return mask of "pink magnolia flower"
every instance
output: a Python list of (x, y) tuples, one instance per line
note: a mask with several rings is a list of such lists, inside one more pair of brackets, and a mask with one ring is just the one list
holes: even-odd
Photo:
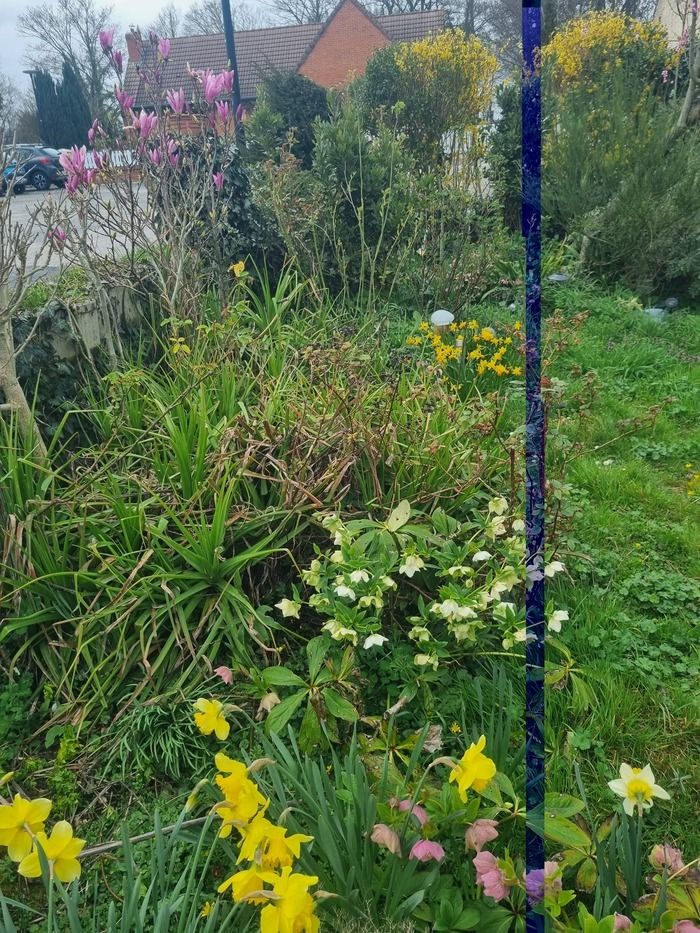
[(632, 921), (625, 915), (620, 914), (616, 912), (614, 915), (614, 920), (613, 931), (623, 931), (630, 930), (632, 926)]
[(234, 70), (224, 70), (218, 76), (221, 82), (221, 89), (229, 94), (232, 94), (234, 79)]
[(167, 147), (168, 159), (171, 167), (176, 168), (178, 167), (180, 160), (179, 150), (176, 141), (170, 138), (167, 143)]
[(154, 113), (149, 113), (142, 111), (140, 115), (135, 117), (132, 129), (139, 133), (140, 140), (145, 140), (149, 138), (156, 126), (159, 117)]
[(401, 857), (401, 848), (399, 836), (395, 831), (385, 824), (379, 823), (374, 825), (370, 838), (374, 842), (381, 847), (386, 849), (395, 855)]
[(158, 50), (159, 54), (163, 60), (168, 60), (171, 50), (171, 41), (167, 38), (161, 38), (158, 43)]
[(217, 100), (215, 104), (217, 116), (224, 124), (228, 123), (231, 113), (230, 104), (226, 101), (221, 101)]
[(149, 42), (154, 46), (158, 45), (159, 39), (158, 35), (152, 28), (149, 32)]
[(88, 186), (92, 184), (95, 179), (97, 174), (96, 170), (90, 169), (85, 172), (84, 179), (86, 185)]
[(506, 882), (504, 874), (499, 866), (498, 861), (492, 853), (484, 850), (480, 852), (474, 857), (473, 862), (476, 872), (476, 883), (483, 886), (484, 894), (498, 901), (508, 896), (510, 886)]
[(413, 804), (411, 800), (408, 799), (398, 802), (398, 809), (403, 812), (410, 810), (412, 815), (417, 819), (421, 827), (428, 821), (428, 816), (426, 810), (418, 804)]
[(79, 176), (75, 175), (69, 175), (66, 180), (65, 187), (66, 192), (70, 195), (75, 194), (78, 189), (79, 185)]
[(221, 94), (222, 88), (222, 79), (220, 74), (216, 75), (209, 70), (201, 74), (203, 93), (206, 101), (211, 105), (217, 97)]
[(188, 61), (186, 67), (186, 71), (189, 77), (193, 80), (201, 80), (203, 72), (197, 69), (193, 69)]
[(669, 845), (655, 845), (650, 852), (649, 859), (650, 864), (655, 868), (661, 870), (665, 868), (672, 874), (682, 871), (684, 867), (684, 861), (682, 851)]
[(445, 856), (445, 850), (439, 843), (428, 840), (418, 840), (412, 847), (409, 853), (409, 859), (417, 860), (421, 862), (425, 862), (433, 860), (440, 862)]
[(85, 145), (81, 147), (73, 146), (70, 150), (62, 151), (59, 157), (59, 162), (68, 175), (78, 175), (84, 171), (87, 152)]
[(215, 674), (220, 677), (225, 684), (230, 685), (233, 680), (233, 671), (227, 666), (224, 665), (217, 667), (214, 671)]
[(116, 88), (115, 91), (115, 96), (120, 106), (124, 110), (129, 110), (134, 106), (135, 100), (133, 96), (128, 94), (120, 88)]
[(98, 134), (103, 135), (103, 130), (98, 120), (99, 119), (95, 119), (92, 124), (88, 132), (88, 140), (91, 145), (94, 145), (95, 139)]
[(159, 166), (162, 161), (162, 153), (160, 147), (157, 146), (153, 148), (148, 150), (148, 157), (152, 164)]
[(477, 819), (471, 825), (467, 827), (465, 834), (465, 845), (467, 849), (474, 849), (477, 853), (481, 852), (484, 845), (498, 838), (499, 834), (497, 830), (498, 822), (491, 819)]
[(247, 118), (247, 113), (245, 109), (242, 104), (239, 104), (236, 110), (235, 118), (237, 122), (242, 122)]
[(123, 68), (123, 53), (119, 50), (113, 52), (112, 59), (116, 72), (121, 75)]
[(115, 30), (110, 28), (110, 29), (101, 30), (99, 33), (99, 43), (104, 54), (109, 54), (113, 46)]
[(172, 90), (168, 91), (166, 95), (166, 101), (174, 113), (182, 115), (186, 110), (186, 99), (184, 91), (181, 87), (178, 91)]
[(700, 933), (700, 928), (690, 920), (683, 920), (674, 924), (673, 933)]
[(222, 191), (224, 184), (224, 176), (223, 172), (217, 172), (212, 175), (213, 184), (217, 191)]
[(66, 240), (66, 232), (61, 226), (56, 226), (47, 231), (47, 237), (54, 248), (62, 248), (62, 247)]

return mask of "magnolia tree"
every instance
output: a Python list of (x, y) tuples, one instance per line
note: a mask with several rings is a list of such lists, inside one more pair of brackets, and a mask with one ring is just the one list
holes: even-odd
[(233, 71), (217, 73), (189, 69), (188, 88), (165, 88), (162, 75), (171, 51), (171, 42), (152, 33), (143, 45), (139, 73), (147, 103), (136, 110), (134, 96), (124, 87), (122, 54), (113, 48), (113, 30), (100, 33), (100, 45), (116, 76), (115, 96), (124, 117), (124, 135), (110, 140), (98, 121), (94, 122), (88, 135), (94, 151), (75, 147), (61, 155), (61, 163), (67, 174), (65, 211), (62, 226), (62, 250), (84, 269), (91, 284), (109, 333), (107, 349), (113, 365), (119, 356), (114, 285), (137, 289), (146, 278), (167, 317), (175, 321), (196, 316), (199, 295), (214, 287), (224, 303), (232, 280), (224, 259), (222, 231), (233, 194), (226, 178), (237, 155), (235, 144), (236, 124), (242, 113), (233, 114), (230, 100), (233, 84)]

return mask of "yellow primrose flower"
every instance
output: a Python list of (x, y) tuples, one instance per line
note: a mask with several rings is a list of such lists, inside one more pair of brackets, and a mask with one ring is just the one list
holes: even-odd
[(465, 752), (461, 760), (449, 774), (449, 783), (457, 782), (460, 799), (466, 803), (468, 789), (472, 788), (479, 793), (486, 788), (496, 773), (496, 766), (494, 762), (482, 753), (486, 743), (485, 736), (481, 735), (477, 743), (472, 743)]
[(240, 261), (233, 264), (229, 267), (229, 271), (237, 278), (241, 278), (245, 272), (245, 261)]
[(262, 904), (267, 903), (267, 898), (263, 897), (257, 898), (251, 897), (252, 893), (263, 892), (265, 879), (257, 865), (235, 873), (225, 880), (217, 889), (218, 893), (225, 893), (230, 887), (233, 899), (237, 903), (244, 901), (254, 904)]
[(42, 830), (36, 833), (34, 848), (19, 864), (18, 871), (23, 877), (32, 878), (41, 876), (41, 864), (37, 847), (41, 847), (49, 863), (52, 875), (65, 884), (72, 882), (81, 875), (81, 867), (77, 857), (85, 845), (85, 840), (73, 837), (73, 829), (67, 821), (60, 821), (55, 824), (49, 838)]
[(44, 822), (48, 817), (53, 803), (49, 799), (41, 798), (31, 801), (24, 798), (17, 794), (10, 805), (0, 806), (0, 845), (8, 847), (8, 857), (15, 862), (20, 862), (32, 851), (32, 837), (44, 829)]
[(291, 866), (294, 860), (300, 857), (301, 844), (312, 841), (313, 837), (302, 834), (294, 834), (287, 837), (287, 830), (272, 823), (260, 814), (242, 831), (243, 837), (237, 864), (244, 860), (257, 863), (265, 870), (273, 870), (279, 867)]
[(260, 917), (260, 933), (317, 933), (320, 927), (320, 923), (314, 912), (314, 900), (308, 892), (309, 887), (318, 883), (318, 877), (292, 873), (291, 867), (284, 867), (280, 876), (273, 873), (265, 873), (263, 877), (265, 881), (273, 886), (271, 891), (275, 901), (262, 909)]
[(640, 813), (645, 809), (649, 809), (653, 804), (653, 797), (669, 801), (670, 796), (665, 790), (655, 783), (655, 778), (649, 764), (643, 768), (634, 768), (623, 762), (620, 766), (620, 778), (607, 783), (609, 788), (616, 794), (623, 798), (623, 808), (628, 815), (632, 816), (636, 807)]

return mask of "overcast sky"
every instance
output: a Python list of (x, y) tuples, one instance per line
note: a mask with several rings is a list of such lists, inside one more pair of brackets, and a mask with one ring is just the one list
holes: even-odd
[[(27, 67), (26, 58), (28, 41), (17, 32), (17, 18), (19, 13), (29, 11), (35, 4), (31, 0), (27, 3), (14, 3), (9, 0), (0, 0), (0, 71), (10, 77), (21, 90), (29, 90), (29, 78), (21, 72)], [(113, 22), (118, 25), (122, 37), (126, 32), (131, 23), (147, 26), (167, 3), (167, 0), (114, 0), (113, 5)], [(174, 0), (174, 5), (179, 9), (185, 10), (189, 7), (191, 0)], [(261, 6), (264, 4), (251, 0), (249, 7)], [(235, 13), (235, 1), (231, 5)], [(106, 5), (110, 0), (105, 0)]]

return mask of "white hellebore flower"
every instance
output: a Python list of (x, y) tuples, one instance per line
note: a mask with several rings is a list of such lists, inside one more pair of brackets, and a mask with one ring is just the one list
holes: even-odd
[(412, 628), (408, 633), (408, 637), (413, 640), (420, 642), (431, 640), (431, 634), (427, 627), (418, 625)]
[(494, 617), (500, 620), (504, 621), (508, 615), (509, 611), (515, 613), (516, 608), (514, 603), (503, 601), (494, 607), (493, 612)]
[(515, 519), (512, 524), (512, 530), (517, 533), (521, 533), (525, 531), (525, 522), (521, 519)]
[(380, 646), (388, 640), (387, 637), (377, 633), (368, 636), (365, 640), (363, 644), (363, 649), (368, 649), (375, 646)]
[(438, 659), (435, 655), (417, 654), (414, 659), (414, 663), (418, 666), (424, 667), (427, 666), (432, 666), (434, 670), (437, 670), (439, 663)]
[(332, 553), (329, 560), (333, 563), (342, 563), (344, 558), (341, 550), (337, 550)]
[(479, 550), (472, 558), (472, 562), (476, 563), (485, 561), (491, 559), (492, 556), (491, 553), (486, 550)]
[(363, 569), (358, 570), (350, 572), (350, 581), (355, 584), (369, 581), (370, 577), (369, 573)]
[(620, 767), (620, 778), (609, 782), (608, 786), (615, 793), (623, 798), (623, 808), (628, 815), (633, 816), (635, 808), (639, 808), (640, 813), (652, 806), (654, 797), (665, 800), (669, 800), (670, 796), (665, 790), (655, 783), (655, 778), (649, 764), (643, 768), (634, 768), (623, 762)]
[(345, 640), (350, 640), (355, 647), (358, 641), (358, 636), (356, 631), (348, 627), (343, 626), (335, 619), (331, 619), (323, 625), (322, 629), (328, 632), (333, 639), (338, 641)]
[(395, 581), (389, 575), (385, 575), (380, 578), (380, 583), (383, 589), (397, 589), (397, 585)]
[(350, 587), (346, 585), (341, 583), (335, 587), (335, 593), (340, 597), (349, 599), (350, 601), (354, 601), (356, 596), (355, 591)]
[(561, 562), (557, 560), (554, 560), (549, 563), (545, 565), (544, 572), (545, 577), (549, 578), (553, 577), (556, 573), (561, 572), (566, 570), (565, 565)]
[(496, 497), (488, 503), (488, 512), (499, 516), (504, 514), (508, 508), (508, 502), (505, 497)]
[(320, 586), (321, 580), (320, 574), (321, 568), (321, 564), (318, 559), (314, 559), (311, 563), (309, 569), (301, 572), (302, 580), (309, 586), (316, 589)]
[(569, 613), (565, 610), (556, 610), (550, 614), (547, 619), (547, 626), (548, 630), (560, 633), (562, 626), (562, 622), (569, 620)]
[(407, 554), (409, 555), (404, 555), (403, 562), (399, 567), (399, 573), (400, 573), (412, 578), (416, 572), (424, 568), (426, 563), (416, 554)]
[(460, 621), (466, 619), (472, 619), (477, 617), (476, 612), (469, 607), (459, 605), (455, 600), (448, 599), (440, 603), (436, 603), (432, 605), (430, 611), (438, 614), (448, 621)]
[(281, 611), (283, 617), (288, 618), (299, 618), (301, 603), (297, 601), (284, 598), (274, 606)]

